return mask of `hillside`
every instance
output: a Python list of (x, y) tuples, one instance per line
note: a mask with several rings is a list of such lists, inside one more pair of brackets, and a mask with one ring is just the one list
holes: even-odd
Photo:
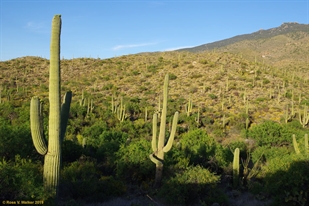
[[(70, 89), (74, 94), (73, 101), (79, 101), (84, 90), (86, 97), (93, 99), (94, 105), (99, 106), (110, 104), (112, 95), (123, 96), (126, 102), (138, 100), (141, 110), (147, 107), (154, 111), (158, 103), (161, 92), (162, 82), (165, 74), (169, 73), (171, 77), (170, 88), (170, 96), (177, 106), (174, 110), (185, 112), (184, 107), (190, 98), (193, 102), (193, 111), (197, 112), (198, 106), (205, 110), (204, 116), (211, 116), (219, 125), (223, 117), (231, 120), (228, 128), (232, 131), (229, 135), (233, 135), (233, 127), (237, 125), (241, 114), (245, 112), (246, 103), (243, 99), (248, 99), (251, 124), (255, 124), (267, 119), (280, 122), (284, 117), (287, 105), (291, 105), (292, 97), (296, 108), (308, 102), (309, 90), (307, 84), (309, 71), (307, 64), (293, 65), (293, 67), (274, 67), (265, 63), (251, 61), (239, 55), (223, 52), (204, 52), (200, 53), (178, 52), (165, 52), (148, 54), (132, 55), (103, 60), (97, 59), (83, 58), (61, 61), (62, 71), (63, 91)], [(2, 85), (2, 101), (7, 101), (8, 97), (17, 101), (29, 101), (32, 96), (37, 95), (42, 98), (47, 98), (48, 86), (48, 72), (49, 64), (48, 60), (37, 57), (24, 57), (0, 63), (1, 74), (0, 79), (0, 85)]]
[[(71, 90), (73, 94), (65, 137), (61, 145), (62, 162), (59, 199), (59, 205), (228, 205), (307, 205), (309, 200), (308, 187), (309, 158), (308, 135), (309, 115), (308, 111), (309, 99), (309, 74), (308, 61), (306, 57), (308, 33), (301, 31), (277, 34), (275, 30), (276, 35), (270, 36), (269, 31), (264, 33), (265, 38), (238, 41), (221, 48), (197, 52), (182, 51), (135, 54), (107, 59), (79, 58), (61, 60), (61, 85), (62, 97), (66, 91)], [(15, 200), (29, 200), (48, 205), (47, 193), (43, 186), (43, 157), (36, 152), (32, 142), (30, 127), (30, 101), (32, 96), (38, 96), (42, 102), (43, 129), (39, 131), (47, 136), (49, 107), (48, 93), (49, 87), (49, 60), (39, 57), (28, 56), (0, 62), (0, 199), (13, 204)], [(166, 118), (166, 122), (156, 121), (156, 117), (163, 115), (162, 108), (162, 88), (165, 74), (169, 74), (168, 98)], [(166, 157), (160, 159), (156, 156), (159, 146), (154, 146), (160, 129), (169, 147), (162, 146)], [(154, 187), (156, 167), (164, 164), (162, 183), (158, 188)], [(179, 114), (178, 121), (171, 121), (176, 110)], [(290, 42), (288, 47), (281, 45), (285, 41)]]
[(309, 24), (287, 23), (283, 23), (281, 26), (265, 30), (260, 30), (256, 32), (249, 34), (240, 35), (227, 39), (207, 44), (201, 45), (196, 47), (179, 50), (180, 51), (199, 52), (215, 50), (223, 52), (229, 52), (241, 54), (252, 60), (256, 58), (260, 61), (263, 61), (278, 66), (282, 65), (287, 66), (292, 63), (292, 65), (306, 62), (308, 61), (309, 35)]

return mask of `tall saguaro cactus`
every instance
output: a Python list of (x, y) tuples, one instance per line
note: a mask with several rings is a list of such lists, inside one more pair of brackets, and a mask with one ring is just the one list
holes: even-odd
[(157, 142), (157, 116), (156, 112), (153, 116), (153, 127), (152, 144), (152, 148), (153, 152), (150, 156), (151, 161), (155, 163), (156, 165), (156, 171), (155, 182), (154, 186), (159, 187), (161, 182), (163, 170), (164, 153), (168, 152), (171, 148), (173, 143), (177, 125), (178, 119), (178, 112), (175, 112), (173, 119), (172, 129), (167, 143), (168, 144), (164, 145), (165, 141), (166, 121), (167, 108), (168, 90), (168, 81), (169, 79), (168, 74), (165, 77), (163, 89), (163, 102), (161, 118), (160, 126), (160, 130)]
[(45, 156), (44, 163), (44, 170), (43, 174), (45, 190), (48, 192), (50, 197), (56, 198), (58, 193), (58, 188), (60, 176), (61, 156), (61, 142), (64, 138), (69, 112), (72, 95), (72, 92), (67, 92), (64, 97), (64, 101), (61, 107), (61, 93), (60, 84), (61, 80), (60, 69), (60, 44), (61, 22), (61, 15), (54, 15), (52, 22), (52, 27), (50, 51), (50, 66), (49, 89), (49, 103), (50, 107), (49, 112), (49, 122), (48, 131), (49, 129), (48, 147), (46, 146), (46, 142), (43, 135), (42, 112), (42, 108), (38, 97), (31, 98), (30, 119), (32, 139), (36, 149), (40, 154)]

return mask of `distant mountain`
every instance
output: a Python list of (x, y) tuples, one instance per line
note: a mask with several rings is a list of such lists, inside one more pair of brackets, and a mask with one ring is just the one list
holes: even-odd
[(284, 23), (278, 27), (265, 30), (260, 30), (256, 32), (250, 34), (246, 34), (240, 35), (227, 39), (190, 48), (181, 49), (177, 51), (202, 52), (212, 50), (222, 51), (225, 52), (240, 53), (247, 57), (264, 59), (270, 63), (276, 63), (281, 62), (284, 60), (288, 60), (307, 61), (309, 52), (309, 24), (301, 24), (293, 22), (288, 23)]
[(294, 23), (284, 23), (279, 27), (273, 28), (266, 30), (262, 29), (256, 32), (249, 34), (238, 35), (234, 37), (218, 41), (211, 43), (205, 44), (198, 46), (190, 48), (186, 48), (178, 50), (179, 51), (183, 51), (198, 52), (208, 50), (217, 49), (223, 47), (225, 47), (232, 44), (246, 40), (255, 40), (269, 38), (280, 35), (288, 34), (289, 33), (302, 31), (303, 32), (309, 33), (309, 25), (307, 24), (300, 24), (296, 23), (292, 22)]

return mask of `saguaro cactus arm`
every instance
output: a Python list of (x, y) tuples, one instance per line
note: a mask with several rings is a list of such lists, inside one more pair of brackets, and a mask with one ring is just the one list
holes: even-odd
[(150, 160), (157, 165), (163, 167), (163, 163), (162, 160), (161, 160), (157, 157), (153, 154), (155, 153), (153, 153), (149, 155)]
[(47, 153), (47, 148), (45, 139), (43, 133), (42, 116), (41, 109), (41, 105), (40, 101), (38, 97), (34, 97), (31, 99), (30, 108), (30, 120), (31, 134), (34, 146), (39, 154), (44, 155)]
[(157, 149), (157, 139), (156, 141), (157, 136), (156, 138), (157, 132), (157, 115), (155, 112), (153, 115), (153, 125), (152, 140), (152, 150), (155, 152)]
[(162, 112), (161, 117), (160, 128), (158, 142), (158, 150), (162, 149), (164, 147), (166, 126), (166, 118), (167, 110), (168, 88), (169, 78), (168, 73), (165, 77), (163, 89), (163, 99)]
[(63, 101), (63, 103), (61, 107), (61, 141), (63, 141), (65, 134), (67, 126), (69, 116), (70, 106), (72, 97), (72, 93), (71, 91), (67, 91), (65, 95)]
[(164, 147), (163, 150), (163, 152), (167, 152), (171, 149), (174, 139), (176, 131), (177, 124), (178, 120), (179, 113), (177, 112), (175, 112), (173, 119), (173, 121), (171, 133), (167, 143)]

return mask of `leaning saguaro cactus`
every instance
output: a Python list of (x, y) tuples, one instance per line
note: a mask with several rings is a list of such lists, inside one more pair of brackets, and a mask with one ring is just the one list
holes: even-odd
[(166, 145), (164, 145), (165, 141), (165, 135), (167, 106), (168, 92), (168, 73), (165, 77), (165, 79), (163, 89), (163, 102), (161, 118), (160, 126), (160, 130), (157, 142), (157, 116), (156, 112), (153, 116), (153, 127), (152, 144), (152, 148), (153, 152), (150, 156), (151, 161), (155, 163), (156, 165), (156, 171), (155, 182), (154, 186), (159, 187), (161, 182), (163, 169), (164, 153), (169, 151), (171, 149), (176, 131), (176, 128), (178, 120), (178, 112), (175, 112), (173, 119), (172, 128), (170, 135), (170, 136)]
[(60, 176), (61, 156), (61, 142), (64, 138), (64, 136), (68, 119), (71, 100), (72, 96), (72, 92), (67, 92), (64, 97), (64, 102), (61, 107), (61, 102), (60, 98), (61, 94), (60, 84), (61, 80), (60, 69), (60, 44), (61, 22), (61, 15), (54, 15), (52, 22), (52, 27), (50, 51), (50, 66), (49, 89), (49, 122), (48, 131), (49, 129), (48, 148), (43, 134), (42, 113), (42, 107), (38, 97), (34, 97), (31, 99), (30, 112), (30, 121), (32, 138), (35, 148), (40, 154), (45, 156), (43, 178), (45, 189), (49, 194), (49, 197), (56, 198), (58, 193), (58, 188)]

